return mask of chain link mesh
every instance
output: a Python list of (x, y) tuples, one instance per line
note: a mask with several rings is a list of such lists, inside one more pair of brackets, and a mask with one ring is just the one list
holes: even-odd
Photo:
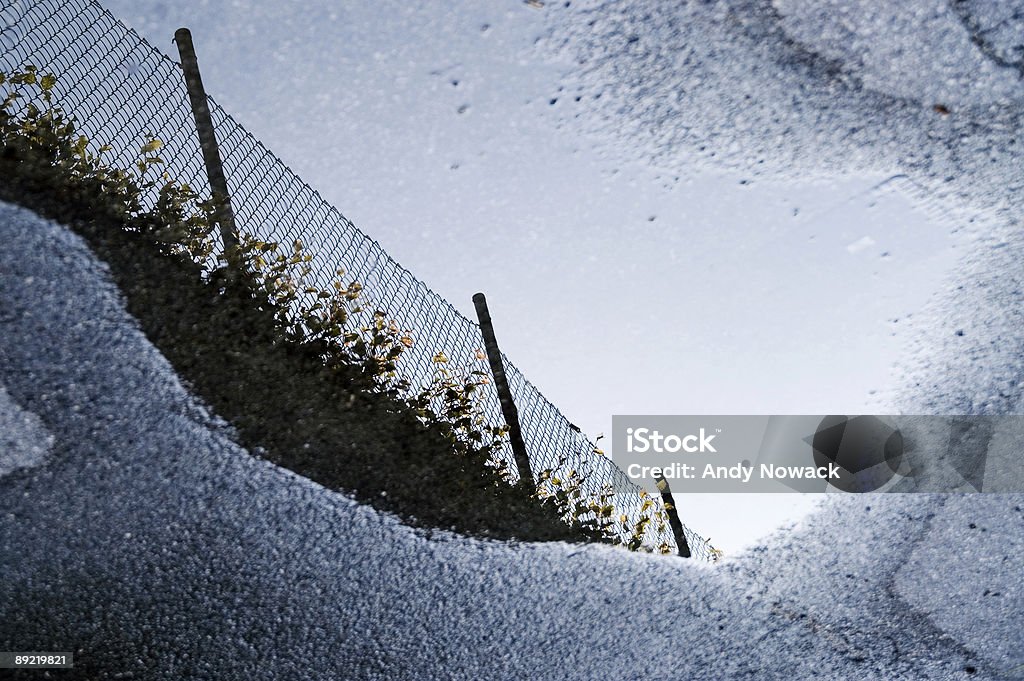
[[(0, 66), (6, 73), (28, 63), (58, 76), (53, 93), (60, 106), (75, 118), (79, 132), (87, 137), (94, 153), (102, 143), (112, 147), (106, 158), (113, 164), (127, 169), (137, 160), (139, 147), (149, 135), (161, 140), (166, 173), (205, 196), (210, 192), (181, 68), (92, 0), (0, 0)], [(210, 98), (210, 106), (238, 229), (260, 239), (290, 245), (298, 238), (316, 257), (311, 284), (326, 288), (339, 268), (344, 268), (346, 281), (360, 281), (372, 304), (386, 311), (404, 328), (414, 330), (417, 342), (402, 355), (404, 375), (416, 389), (430, 383), (436, 372), (435, 353), (443, 352), (455, 367), (487, 368), (475, 355), (484, 346), (479, 327), (392, 259), (377, 242), (366, 236)], [(581, 491), (594, 495), (613, 487), (616, 512), (634, 521), (642, 515), (640, 489), (581, 433), (505, 358), (506, 370), (534, 471), (586, 472)], [(685, 528), (693, 556), (712, 561), (718, 554), (705, 539)], [(649, 524), (645, 544), (677, 546), (670, 531)], [(482, 406), (490, 423), (503, 423), (498, 397), (488, 390)], [(512, 450), (506, 445), (503, 455), (515, 471)]]

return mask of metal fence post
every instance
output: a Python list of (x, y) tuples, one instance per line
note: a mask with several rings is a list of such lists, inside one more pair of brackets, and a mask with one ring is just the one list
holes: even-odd
[(677, 543), (679, 557), (691, 558), (691, 553), (678, 512), (673, 501), (668, 481), (663, 477), (659, 476), (656, 480), (657, 487), (661, 494), (662, 500), (669, 518), (669, 524)]
[(498, 394), (503, 416), (509, 428), (510, 441), (519, 471), (520, 479), (534, 483), (534, 478), (521, 430), (518, 414), (507, 379), (500, 351), (497, 343), (484, 293), (476, 293), (473, 297), (481, 331), (484, 339), (485, 349)]
[(175, 39), (178, 49), (192, 110), (195, 120), (207, 174), (214, 200), (218, 202), (218, 213), (217, 218), (226, 256), (230, 259), (232, 252), (239, 242), (228, 188), (217, 141), (215, 135), (207, 97), (202, 81), (190, 31), (186, 28), (179, 28), (175, 33)]

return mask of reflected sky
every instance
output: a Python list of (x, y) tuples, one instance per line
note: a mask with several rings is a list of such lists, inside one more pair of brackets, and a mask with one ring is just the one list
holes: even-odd
[[(610, 431), (613, 413), (855, 413), (892, 408), (893, 368), (900, 363), (914, 316), (948, 277), (964, 244), (956, 224), (920, 208), (913, 180), (896, 171), (748, 173), (697, 156), (661, 163), (631, 152), (629, 131), (600, 132), (574, 123), (597, 93), (564, 85), (575, 65), (538, 49), (548, 30), (543, 12), (520, 2), (411, 4), (391, 0), (341, 8), (326, 0), (311, 3), (108, 0), (103, 5), (169, 55), (175, 28), (191, 27), (207, 89), (233, 116), (418, 277), (473, 319), (472, 294), (486, 292), (502, 349), (543, 393), (591, 437)], [(680, 499), (684, 521), (732, 553), (811, 507), (809, 499), (794, 494)]]

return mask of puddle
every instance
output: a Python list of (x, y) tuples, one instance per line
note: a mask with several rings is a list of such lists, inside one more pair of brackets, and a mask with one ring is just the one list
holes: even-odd
[[(828, 70), (843, 43), (825, 16), (755, 1), (731, 9), (716, 3), (657, 9), (642, 1), (481, 4), (457, 0), (442, 10), (389, 1), (339, 10), (315, 3), (302, 9), (185, 2), (172, 11), (160, 0), (110, 0), (106, 5), (160, 47), (186, 19), (218, 40), (195, 36), (207, 86), (221, 104), (410, 270), (472, 319), (471, 295), (485, 291), (503, 351), (585, 433), (610, 433), (611, 415), (633, 413), (862, 413), (892, 409), (901, 388), (893, 371), (929, 332), (914, 326), (934, 294), (947, 285), (964, 249), (967, 218), (946, 208), (964, 197), (989, 207), (1013, 196), (1012, 184), (983, 180), (1021, 166), (1004, 144), (1015, 128), (1002, 110), (986, 112), (982, 128), (971, 122), (976, 108), (1006, 93), (1000, 78), (956, 93), (920, 86), (906, 102), (881, 72), (871, 71), (867, 89), (857, 79), (857, 54), (841, 54), (839, 75)], [(743, 546), (770, 529), (766, 518), (787, 518), (793, 500), (782, 496), (736, 504), (734, 537), (721, 521), (726, 504), (689, 504), (689, 525), (729, 546)], [(247, 48), (253, 35), (263, 36), (268, 55)], [(927, 48), (926, 34), (910, 31), (908, 39)], [(911, 49), (899, 68), (914, 73)], [(965, 37), (956, 49), (973, 50)]]

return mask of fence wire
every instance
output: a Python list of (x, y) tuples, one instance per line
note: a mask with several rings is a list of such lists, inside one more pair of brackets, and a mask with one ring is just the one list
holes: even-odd
[[(0, 0), (0, 68), (7, 73), (27, 63), (58, 76), (53, 93), (60, 106), (75, 118), (79, 132), (89, 139), (95, 153), (102, 143), (112, 148), (105, 158), (117, 167), (128, 168), (137, 160), (139, 147), (149, 135), (161, 140), (166, 173), (206, 196), (210, 190), (181, 68), (93, 0)], [(487, 368), (475, 357), (483, 342), (479, 326), (413, 276), (242, 127), (210, 97), (210, 106), (239, 231), (288, 246), (298, 238), (315, 257), (312, 283), (326, 288), (339, 267), (346, 272), (345, 279), (361, 282), (370, 300), (415, 334), (416, 343), (402, 355), (403, 374), (416, 389), (430, 383), (436, 373), (435, 354), (442, 351), (455, 367)], [(634, 521), (642, 515), (640, 489), (610, 460), (596, 453), (594, 445), (505, 358), (505, 365), (534, 471), (574, 469), (587, 474), (581, 491), (596, 495), (609, 486), (615, 490), (615, 511)], [(717, 554), (707, 541), (685, 527), (687, 541), (693, 556), (713, 561)], [(676, 545), (670, 530), (660, 530), (651, 523), (644, 540), (649, 546)], [(504, 423), (496, 393), (489, 390), (482, 405), (490, 423)], [(503, 455), (514, 472), (512, 449), (506, 445)]]

